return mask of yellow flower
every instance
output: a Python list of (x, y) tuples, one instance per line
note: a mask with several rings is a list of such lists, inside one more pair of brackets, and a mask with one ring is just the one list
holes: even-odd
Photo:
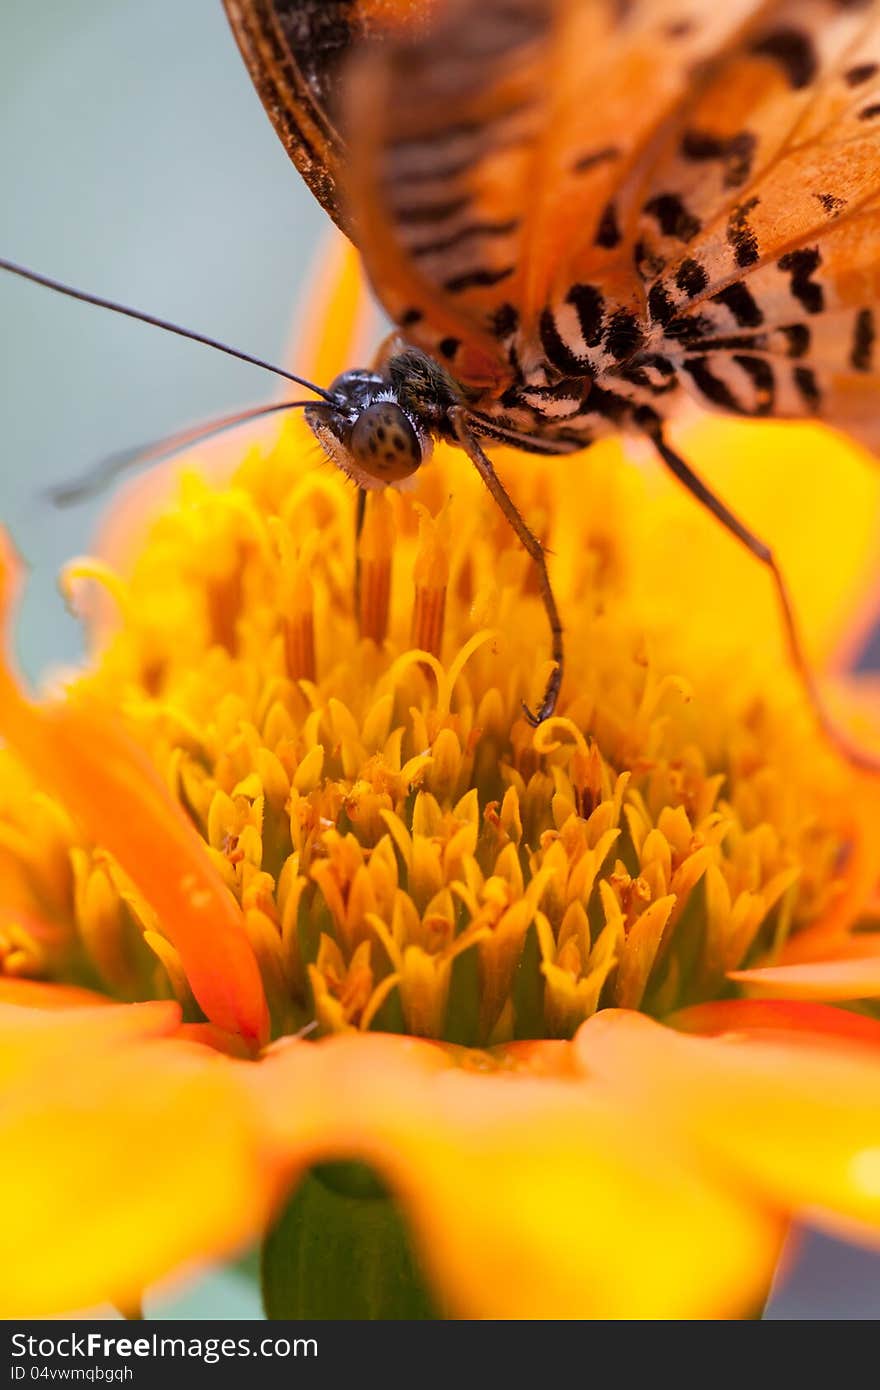
[[(0, 1237), (0, 1309), (6, 1317), (54, 1313), (109, 1297), (128, 1307), (146, 1285), (193, 1260), (227, 1254), (261, 1233), (309, 1168), (352, 1158), (373, 1168), (401, 1206), (435, 1298), (454, 1315), (500, 1317), (692, 1317), (748, 1314), (766, 1289), (788, 1219), (806, 1210), (857, 1234), (880, 1228), (880, 1024), (863, 1001), (880, 997), (880, 944), (870, 912), (878, 877), (880, 788), (823, 743), (785, 655), (765, 577), (687, 500), (608, 443), (564, 464), (505, 455), (498, 467), (552, 558), (570, 656), (559, 714), (534, 731), (521, 714), (546, 681), (546, 631), (532, 571), (464, 457), (443, 449), (409, 492), (372, 494), (355, 555), (352, 492), (293, 418), (269, 444), (242, 451), (231, 477), (185, 470), (175, 496), (134, 507), (152, 521), (116, 526), (111, 545), (130, 562), (78, 561), (64, 576), (71, 597), (88, 606), (94, 657), (55, 700), (31, 702), (5, 666), (0, 674), (0, 867), (0, 1061), (6, 1081), (0, 1166), (14, 1195)], [(773, 536), (798, 598), (813, 658), (840, 672), (844, 618), (873, 579), (880, 488), (868, 462), (850, 446), (812, 429), (703, 423), (688, 426), (687, 451), (714, 464), (719, 488)], [(314, 357), (331, 376), (359, 289), (346, 259)], [(868, 738), (877, 720), (841, 677), (839, 705)], [(11, 550), (3, 566), (7, 611), (15, 578)]]

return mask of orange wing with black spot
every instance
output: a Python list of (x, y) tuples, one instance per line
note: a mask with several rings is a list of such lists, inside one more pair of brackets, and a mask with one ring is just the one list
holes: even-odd
[[(724, 6), (707, 6), (703, 0), (660, 0), (628, 4), (599, 0), (448, 0), (425, 31), (406, 34), (354, 64), (346, 97), (347, 127), (351, 132), (353, 205), (359, 214), (358, 237), (369, 271), (392, 314), (418, 344), (454, 362), (457, 373), (473, 381), (477, 344), (490, 360), (514, 318), (527, 341), (556, 286), (577, 278), (619, 275), (619, 223), (628, 214), (618, 197), (638, 159), (689, 91), (692, 71), (736, 35), (755, 7), (754, 0), (732, 0)], [(623, 268), (624, 279), (633, 282), (632, 263)]]
[(512, 371), (511, 341), (520, 366), (540, 357), (539, 319), (548, 302), (564, 308), (567, 287), (588, 280), (610, 302), (631, 306), (651, 342), (670, 357), (677, 375), (706, 403), (741, 415), (816, 415), (880, 445), (874, 318), (880, 291), (880, 2), (874, 0), (508, 0), (224, 0), (263, 101), (296, 162), (331, 214), (355, 237), (382, 302), (410, 339), (450, 363), (461, 380), (500, 391)]
[(739, 414), (796, 417), (815, 415), (880, 448), (880, 353), (874, 353), (880, 302), (880, 6), (873, 0), (789, 0), (765, 7), (742, 38), (697, 85), (651, 164), (632, 250), (641, 273), (652, 322), (682, 347), (677, 366), (683, 381), (713, 406)]
[(536, 316), (577, 249), (590, 248), (601, 264), (613, 218), (625, 215), (612, 201), (635, 158), (687, 92), (692, 70), (734, 36), (755, 8), (755, 0), (729, 0), (725, 6), (708, 6), (702, 0), (375, 0), (225, 0), (227, 12), (258, 91), (290, 154), (328, 211), (358, 241), (379, 297), (412, 341), (451, 360), (465, 379), (503, 378), (510, 369), (497, 341), (513, 310), (525, 325)]

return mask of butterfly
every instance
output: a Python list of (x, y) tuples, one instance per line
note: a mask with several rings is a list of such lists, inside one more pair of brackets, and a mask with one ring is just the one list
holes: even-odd
[[(485, 448), (498, 442), (543, 455), (574, 454), (611, 432), (647, 437), (663, 463), (772, 574), (792, 655), (822, 727), (856, 762), (875, 763), (849, 744), (825, 711), (800, 645), (788, 589), (769, 546), (751, 532), (669, 444), (665, 427), (687, 394), (710, 409), (742, 417), (817, 418), (880, 450), (880, 0), (475, 0), (223, 0), (228, 19), (260, 98), (293, 161), (326, 211), (358, 246), (374, 289), (396, 328), (370, 369), (346, 372), (325, 390), (261, 361), (257, 363), (311, 389), (315, 399), (269, 406), (215, 422), (218, 427), (298, 404), (328, 456), (363, 489), (388, 486), (415, 472), (438, 437), (465, 450), (535, 564), (551, 634), (553, 669), (533, 723), (553, 714), (564, 674), (563, 630), (544, 553), (494, 469)], [(0, 268), (253, 360), (249, 355), (0, 260)]]
[(769, 546), (752, 534), (669, 445), (663, 428), (686, 392), (711, 409), (745, 417), (819, 418), (880, 449), (880, 2), (870, 0), (492, 0), (398, 3), (389, 0), (224, 0), (228, 18), (260, 98), (292, 159), (327, 212), (358, 245), (377, 296), (398, 329), (371, 371), (345, 374), (329, 389), (337, 403), (305, 412), (327, 453), (363, 487), (382, 486), (417, 469), (433, 436), (451, 440), (468, 453), (538, 568), (556, 663), (535, 722), (553, 713), (564, 671), (562, 627), (543, 554), (494, 470), (483, 446), (497, 440), (539, 454), (575, 453), (611, 431), (635, 432), (650, 439), (663, 462), (770, 571), (775, 579), (791, 649), (821, 719), (830, 727), (799, 646), (790, 598)]

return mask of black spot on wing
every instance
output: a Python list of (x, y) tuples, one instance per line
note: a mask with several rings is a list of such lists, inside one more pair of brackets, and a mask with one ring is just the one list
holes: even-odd
[(803, 306), (809, 314), (818, 314), (824, 309), (824, 289), (810, 278), (821, 263), (821, 254), (817, 247), (799, 249), (785, 254), (777, 262), (779, 269), (790, 274), (790, 289), (792, 294)]
[(589, 408), (606, 418), (617, 424), (629, 416), (631, 412), (632, 404), (629, 398), (608, 390), (599, 388), (594, 386), (588, 398)]
[(748, 221), (749, 214), (759, 203), (759, 198), (755, 196), (734, 208), (729, 217), (727, 228), (727, 239), (734, 251), (735, 258), (738, 265), (745, 268), (756, 263), (759, 258), (759, 249), (757, 237)]
[(755, 135), (747, 130), (743, 130), (730, 137), (720, 137), (709, 132), (691, 129), (684, 132), (679, 150), (684, 158), (693, 162), (721, 161), (723, 168), (723, 183), (726, 188), (736, 188), (745, 183), (750, 176), (757, 143)]
[(794, 381), (799, 392), (806, 403), (812, 411), (818, 410), (821, 404), (821, 396), (814, 370), (808, 367), (798, 366), (794, 372)]
[(859, 120), (865, 121), (875, 119), (880, 116), (880, 103), (872, 103), (859, 112)]
[(678, 288), (690, 298), (694, 298), (704, 290), (708, 283), (708, 275), (704, 267), (696, 259), (688, 258), (681, 262), (675, 277)]
[(643, 335), (635, 316), (627, 310), (620, 310), (611, 318), (604, 340), (604, 345), (608, 352), (618, 361), (631, 357), (641, 344)]
[(790, 86), (794, 89), (802, 89), (812, 82), (816, 74), (818, 65), (816, 51), (810, 35), (806, 30), (793, 27), (780, 26), (757, 39), (751, 46), (752, 52), (775, 62), (782, 70)]
[(474, 160), (473, 154), (469, 153), (456, 158), (450, 158), (445, 164), (427, 164), (422, 167), (417, 166), (395, 171), (393, 177), (395, 189), (417, 188), (422, 185), (435, 183), (439, 184), (452, 182), (472, 169)]
[(634, 265), (638, 273), (646, 280), (656, 279), (665, 270), (667, 262), (665, 258), (654, 251), (643, 241), (639, 240), (635, 243), (633, 254)]
[(692, 345), (712, 352), (764, 352), (768, 350), (768, 338), (766, 333), (743, 333), (726, 335), (707, 335)]
[(779, 330), (787, 340), (787, 355), (791, 358), (795, 359), (803, 357), (808, 353), (811, 343), (811, 333), (808, 325), (801, 323), (795, 323), (781, 326)]
[(628, 366), (620, 370), (620, 375), (627, 381), (655, 395), (663, 395), (678, 388), (678, 382), (673, 370), (671, 377), (664, 377), (659, 381), (652, 377), (645, 366)]
[(449, 218), (464, 210), (471, 201), (471, 194), (466, 194), (455, 197), (423, 203), (398, 205), (393, 210), (394, 219), (402, 225), (411, 226), (426, 225)]
[(835, 216), (846, 207), (846, 200), (828, 192), (814, 194), (814, 196), (819, 202), (825, 212), (830, 216)]
[(874, 62), (865, 62), (854, 65), (844, 73), (846, 84), (851, 87), (857, 87), (871, 80), (878, 72), (878, 64)]
[(605, 207), (599, 222), (595, 237), (595, 244), (607, 249), (611, 249), (619, 245), (622, 240), (622, 236), (614, 203), (610, 203)]
[(482, 123), (474, 120), (460, 120), (445, 126), (421, 133), (415, 139), (411, 134), (403, 133), (398, 136), (391, 136), (388, 140), (388, 148), (393, 151), (408, 150), (414, 147), (419, 149), (451, 143), (455, 140), (481, 134), (484, 128)]
[(598, 346), (601, 340), (604, 314), (604, 299), (601, 293), (595, 286), (588, 284), (576, 284), (570, 289), (565, 300), (574, 307), (578, 317), (580, 329), (585, 343), (589, 346)]
[(505, 302), (494, 311), (491, 321), (491, 332), (498, 338), (502, 340), (512, 336), (517, 330), (519, 323), (519, 313), (515, 305)]
[(748, 287), (741, 281), (735, 281), (711, 297), (714, 302), (724, 305), (731, 313), (739, 327), (758, 327), (764, 322), (764, 316)]
[(501, 236), (507, 235), (515, 231), (519, 225), (519, 218), (513, 218), (502, 221), (478, 221), (470, 223), (445, 236), (441, 236), (433, 240), (421, 243), (410, 248), (410, 255), (415, 259), (443, 253), (475, 238)]
[(754, 404), (751, 413), (761, 416), (771, 414), (775, 403), (775, 379), (772, 366), (765, 358), (743, 354), (735, 354), (733, 359), (737, 366), (750, 378), (754, 388)]
[(663, 36), (672, 41), (678, 41), (690, 35), (697, 26), (695, 20), (688, 18), (670, 21), (664, 27), (663, 32)]
[(540, 316), (539, 325), (539, 333), (542, 347), (547, 359), (554, 368), (570, 377), (583, 377), (591, 372), (590, 364), (569, 345), (560, 333), (551, 309), (545, 308)]
[(648, 295), (648, 307), (651, 320), (665, 328), (675, 316), (676, 307), (667, 289), (659, 282), (653, 285)]
[(551, 385), (540, 386), (528, 385), (520, 388), (520, 398), (532, 412), (541, 417), (544, 402), (563, 402), (575, 409), (583, 403), (584, 395), (584, 376), (582, 372), (576, 377), (562, 380)]
[(584, 173), (604, 163), (611, 162), (620, 157), (620, 149), (615, 146), (607, 146), (585, 154), (576, 159), (572, 167), (572, 173)]
[(686, 207), (678, 193), (661, 193), (650, 199), (644, 206), (643, 212), (655, 219), (663, 235), (675, 238), (683, 242), (691, 240), (701, 229), (701, 223)]
[(664, 377), (671, 378), (676, 375), (674, 364), (667, 358), (660, 354), (650, 354), (643, 358), (644, 365), (655, 370)]
[(850, 361), (854, 369), (863, 372), (870, 372), (872, 368), (876, 335), (876, 328), (873, 309), (865, 308), (859, 312), (856, 319)]
[(515, 267), (511, 266), (495, 269), (479, 267), (452, 277), (444, 282), (443, 289), (449, 293), (458, 293), (470, 288), (489, 287), (510, 277), (514, 272)]
[(684, 313), (679, 316), (674, 317), (670, 323), (666, 326), (664, 336), (678, 344), (700, 344), (704, 341), (713, 337), (715, 330), (715, 322), (705, 314)]
[(683, 364), (683, 370), (687, 372), (702, 395), (711, 403), (734, 414), (743, 414), (742, 405), (736, 400), (727, 384), (713, 374), (709, 365), (709, 358), (703, 355), (686, 358)]

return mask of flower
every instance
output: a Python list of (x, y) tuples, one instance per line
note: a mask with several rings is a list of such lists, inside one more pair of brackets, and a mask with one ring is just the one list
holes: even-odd
[[(309, 1169), (348, 1159), (369, 1165), (399, 1202), (435, 1299), (453, 1315), (500, 1317), (672, 1317), (748, 1315), (765, 1295), (788, 1220), (801, 1213), (869, 1239), (880, 1227), (880, 1024), (866, 1002), (880, 997), (880, 939), (875, 930), (880, 788), (823, 742), (787, 661), (764, 576), (674, 487), (628, 463), (618, 442), (562, 464), (504, 455), (499, 469), (553, 558), (554, 581), (567, 621), (568, 665), (559, 714), (534, 731), (521, 714), (547, 679), (545, 626), (532, 570), (463, 457), (442, 449), (408, 494), (371, 494), (355, 554), (352, 493), (342, 476), (320, 465), (302, 422), (293, 418), (267, 446), (251, 446), (227, 480), (187, 471), (139, 537), (118, 526), (114, 544), (133, 559), (74, 562), (63, 579), (73, 601), (89, 595), (93, 656), (53, 699), (30, 700), (5, 663), (0, 673), (1, 1055), (6, 1078), (0, 1163), (16, 1199), (4, 1224), (0, 1309), (6, 1316), (49, 1314), (109, 1298), (129, 1307), (148, 1284), (196, 1260), (228, 1254), (262, 1233)], [(804, 487), (772, 530), (799, 601), (811, 655), (835, 676), (838, 706), (870, 737), (877, 717), (843, 669), (844, 614), (873, 581), (879, 484), (856, 449), (815, 429), (700, 423), (687, 427), (688, 454), (712, 460), (733, 500), (756, 524), (797, 470)], [(328, 369), (354, 311), (353, 261), (345, 258), (317, 354)], [(10, 547), (1, 568), (8, 615), (17, 571)]]

